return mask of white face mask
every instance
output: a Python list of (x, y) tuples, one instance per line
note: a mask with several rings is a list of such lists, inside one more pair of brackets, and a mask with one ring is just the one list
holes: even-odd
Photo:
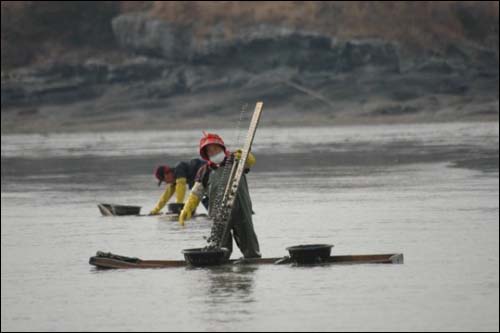
[(210, 157), (210, 160), (215, 163), (218, 164), (222, 163), (223, 162), (225, 157), (225, 154), (222, 150), (221, 152), (215, 155)]

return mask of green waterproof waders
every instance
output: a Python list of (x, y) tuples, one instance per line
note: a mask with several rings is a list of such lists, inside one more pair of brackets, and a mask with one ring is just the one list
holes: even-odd
[[(252, 205), (247, 183), (246, 176), (243, 175), (240, 182), (235, 202), (229, 222), (228, 229), (224, 238), (221, 242), (221, 246), (226, 248), (232, 253), (232, 237), (233, 235), (237, 245), (245, 258), (260, 258), (261, 256), (257, 236), (254, 230), (252, 219)], [(223, 168), (219, 168), (211, 171), (208, 184), (209, 199), (216, 198), (216, 194), (220, 181), (223, 176)], [(210, 200), (209, 207), (209, 213), (211, 212), (214, 204), (214, 200)]]

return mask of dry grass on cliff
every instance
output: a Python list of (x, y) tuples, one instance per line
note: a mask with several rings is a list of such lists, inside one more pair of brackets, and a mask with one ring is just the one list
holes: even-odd
[(470, 42), (491, 48), (498, 47), (498, 28), (499, 9), (497, 1), (373, 1), (295, 1), (291, 2), (265, 1), (250, 1), (244, 2), (222, 1), (209, 2), (201, 1), (173, 1), (167, 2), (155, 1), (151, 13), (155, 16), (173, 22), (184, 24), (195, 24), (198, 30), (198, 34), (202, 35), (217, 23), (223, 23), (228, 38), (241, 27), (262, 23), (283, 25), (321, 32), (340, 38), (378, 38), (397, 41), (406, 46), (423, 49), (437, 49), (448, 42)]
[(175, 23), (193, 25), (197, 37), (201, 38), (217, 24), (222, 26), (228, 39), (240, 29), (262, 23), (281, 25), (320, 32), (342, 39), (357, 38), (377, 38), (396, 41), (412, 50), (429, 50), (438, 52), (444, 46), (454, 43), (465, 43), (498, 51), (499, 8), (498, 1), (376, 1), (291, 1), (287, 2), (265, 1), (216, 1), (212, 2), (198, 1), (52, 1), (3, 1), (1, 15), (2, 68), (28, 65), (46, 59), (63, 58), (69, 54), (76, 56), (118, 50), (115, 44), (110, 23), (113, 17), (125, 12), (138, 11), (148, 12), (153, 16)]

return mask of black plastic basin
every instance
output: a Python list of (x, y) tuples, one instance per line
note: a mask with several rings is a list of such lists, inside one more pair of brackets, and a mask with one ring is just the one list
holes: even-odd
[(119, 205), (111, 204), (99, 204), (98, 207), (102, 214), (106, 216), (107, 215), (121, 216), (132, 215), (139, 215), (142, 207), (138, 206)]
[(229, 252), (226, 248), (211, 249), (197, 248), (191, 249), (186, 249), (182, 251), (186, 261), (190, 265), (199, 267), (208, 266), (220, 265), (225, 263), (229, 260), (228, 256)]
[(333, 245), (327, 244), (313, 244), (311, 245), (301, 245), (288, 247), (287, 249), (290, 255), (291, 260), (297, 263), (302, 264), (308, 264), (319, 263), (324, 261), (330, 257), (331, 251)]
[(168, 211), (169, 213), (180, 214), (184, 206), (184, 203), (171, 203), (169, 204), (168, 205)]
[(141, 207), (139, 206), (134, 206), (116, 205), (112, 205), (112, 207), (114, 214), (118, 216), (131, 215), (139, 215), (141, 210)]

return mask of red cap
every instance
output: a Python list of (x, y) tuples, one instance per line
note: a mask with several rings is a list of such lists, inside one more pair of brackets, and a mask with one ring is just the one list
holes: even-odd
[(155, 174), (154, 172), (155, 177), (159, 180), (158, 185), (159, 186), (160, 186), (162, 182), (167, 182), (167, 180), (172, 180), (173, 173), (171, 168), (167, 165), (163, 165), (165, 166), (158, 166), (155, 170)]
[(224, 150), (226, 153), (226, 148), (224, 142), (220, 136), (216, 134), (203, 132), (203, 136), (200, 140), (199, 147), (199, 151), (200, 155), (204, 160), (209, 161), (209, 157), (206, 153), (205, 149), (208, 145), (212, 144), (216, 144), (221, 146)]

